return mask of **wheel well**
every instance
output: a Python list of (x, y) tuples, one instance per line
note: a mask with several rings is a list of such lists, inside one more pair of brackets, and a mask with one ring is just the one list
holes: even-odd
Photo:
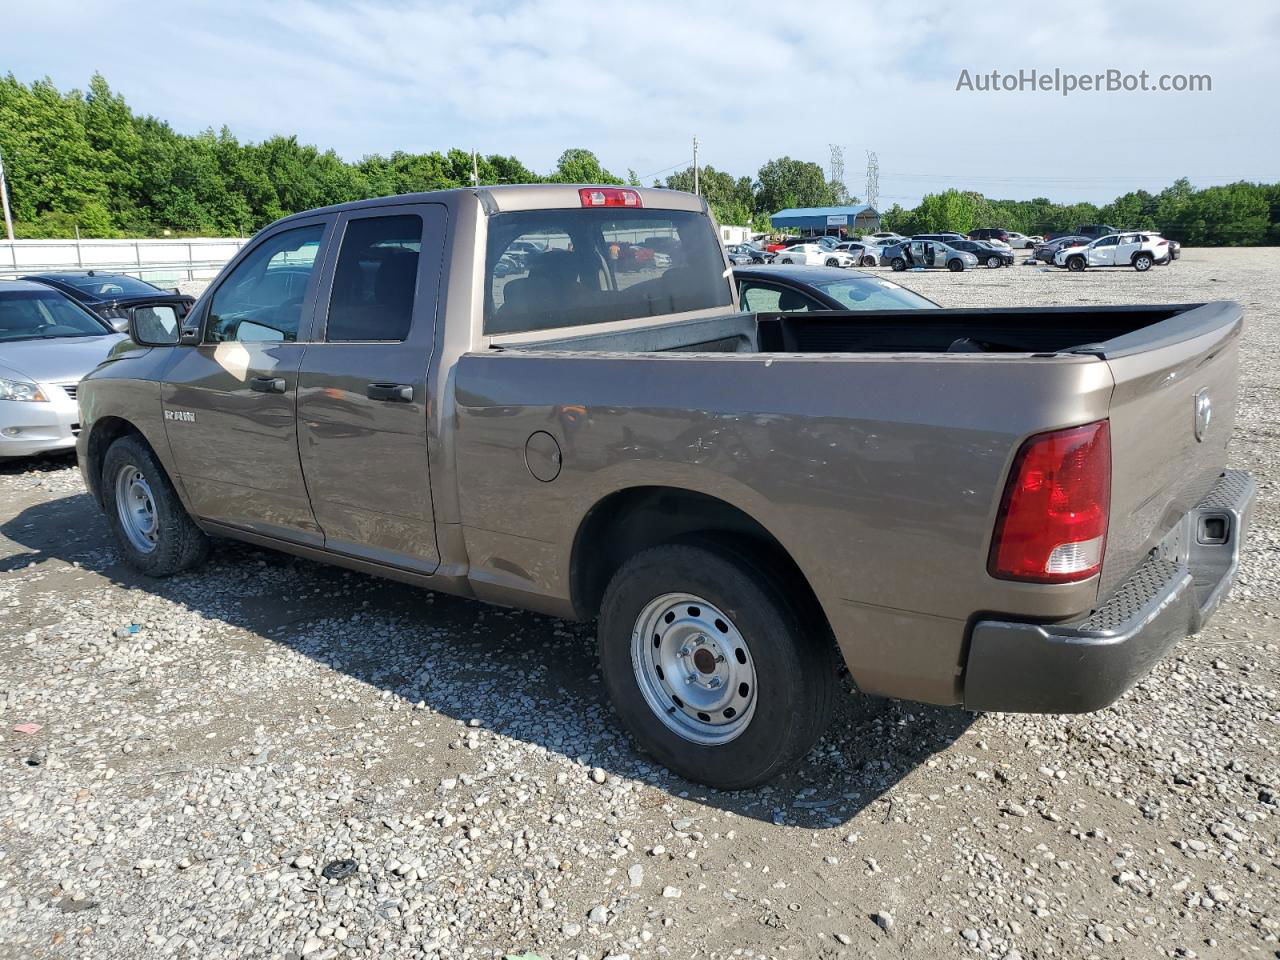
[(86, 480), (90, 485), (91, 492), (101, 505), (103, 494), (100, 481), (103, 460), (107, 451), (116, 440), (126, 435), (135, 435), (145, 443), (147, 442), (141, 432), (129, 421), (116, 417), (103, 417), (94, 422), (87, 447), (87, 475)]
[(1141, 256), (1145, 256), (1154, 261), (1158, 258), (1151, 251), (1140, 249), (1131, 254), (1131, 263), (1137, 260)]
[(642, 550), (668, 543), (694, 541), (744, 553), (785, 582), (789, 595), (797, 601), (797, 610), (817, 615), (823, 629), (830, 630), (822, 609), (805, 576), (784, 547), (761, 524), (739, 508), (711, 496), (677, 488), (651, 486), (632, 488), (614, 493), (595, 505), (584, 519), (575, 538), (571, 559), (572, 603), (582, 620), (597, 617), (603, 594), (613, 576), (625, 561)]

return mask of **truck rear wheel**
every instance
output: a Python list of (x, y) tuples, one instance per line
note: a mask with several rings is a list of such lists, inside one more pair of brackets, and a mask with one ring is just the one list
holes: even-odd
[(104, 455), (101, 482), (107, 519), (127, 562), (142, 573), (154, 577), (165, 577), (198, 566), (208, 557), (209, 540), (188, 515), (172, 484), (147, 444), (138, 437), (126, 436), (115, 441)]
[(603, 674), (614, 708), (639, 746), (668, 768), (686, 778), (723, 790), (745, 789), (763, 783), (799, 762), (828, 726), (837, 682), (828, 635), (808, 627), (800, 612), (787, 599), (782, 577), (773, 576), (746, 555), (699, 545), (674, 544), (647, 549), (628, 560), (614, 576), (603, 598), (599, 627), (599, 648)]

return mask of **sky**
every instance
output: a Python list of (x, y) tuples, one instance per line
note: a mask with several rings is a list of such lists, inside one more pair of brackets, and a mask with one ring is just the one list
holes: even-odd
[[(370, 153), (464, 149), (515, 155), (535, 170), (550, 171), (563, 148), (586, 147), (618, 176), (634, 169), (645, 184), (690, 164), (696, 135), (700, 162), (739, 176), (752, 175), (769, 158), (785, 155), (830, 166), (830, 144), (843, 147), (846, 185), (863, 197), (868, 149), (879, 155), (880, 208), (915, 205), (923, 194), (953, 187), (976, 190), (994, 198), (1105, 202), (1131, 189), (1159, 190), (1182, 175), (1200, 187), (1240, 180), (1280, 181), (1280, 4), (1259, 0), (1212, 4), (1000, 3), (992, 8), (950, 4), (945, 15), (922, 4), (735, 0), (714, 5), (658, 0), (624, 4), (550, 0), (457, 3), (402, 0), (66, 0), (36, 5), (7, 0), (0, 68), (26, 82), (48, 76), (62, 89), (83, 88), (98, 70), (137, 112), (154, 114), (186, 133), (226, 125), (243, 141), (287, 133), (353, 160)], [(957, 90), (962, 77), (1033, 70), (1079, 74), (1103, 72), (1210, 75), (1209, 92), (1072, 92)]]

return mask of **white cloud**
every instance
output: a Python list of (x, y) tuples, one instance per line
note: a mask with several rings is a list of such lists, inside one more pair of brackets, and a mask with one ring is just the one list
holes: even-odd
[[(190, 131), (227, 124), (243, 139), (287, 132), (354, 158), (366, 153), (463, 147), (512, 154), (543, 170), (568, 146), (588, 146), (613, 170), (647, 173), (688, 160), (693, 134), (704, 144), (703, 160), (738, 174), (752, 173), (769, 157), (785, 154), (825, 162), (829, 143), (845, 144), (849, 185), (860, 193), (863, 149), (879, 150), (883, 204), (946, 186), (973, 186), (991, 195), (1105, 199), (1130, 186), (1160, 187), (1179, 174), (1207, 178), (1267, 175), (1280, 143), (1272, 110), (1259, 114), (1278, 78), (1273, 58), (1280, 18), (1268, 2), (1237, 2), (1219, 17), (1201, 7), (1121, 8), (1115, 5), (1004, 5), (996, 14), (947, 16), (898, 4), (787, 4), (774, 0), (745, 0), (709, 8), (666, 0), (604, 5), (562, 0), (467, 4), (368, 0), (274, 0), (270, 3), (200, 0), (186, 5), (65, 0), (55, 6), (8, 12), (8, 64), (24, 81), (48, 73), (63, 86), (83, 85), (96, 68), (138, 108)], [(1212, 94), (1117, 95), (977, 94), (954, 91), (959, 70), (1054, 69), (1082, 72), (1116, 69), (1213, 74)]]

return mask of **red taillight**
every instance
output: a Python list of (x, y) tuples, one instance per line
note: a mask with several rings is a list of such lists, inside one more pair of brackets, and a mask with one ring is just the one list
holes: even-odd
[(581, 188), (579, 192), (582, 207), (630, 207), (637, 208), (642, 206), (641, 198), (637, 191), (618, 188)]
[(989, 562), (992, 577), (1046, 583), (1064, 583), (1087, 579), (1101, 569), (1108, 524), (1111, 465), (1109, 422), (1103, 421), (1037, 435), (1026, 441), (1017, 455), (998, 517)]

